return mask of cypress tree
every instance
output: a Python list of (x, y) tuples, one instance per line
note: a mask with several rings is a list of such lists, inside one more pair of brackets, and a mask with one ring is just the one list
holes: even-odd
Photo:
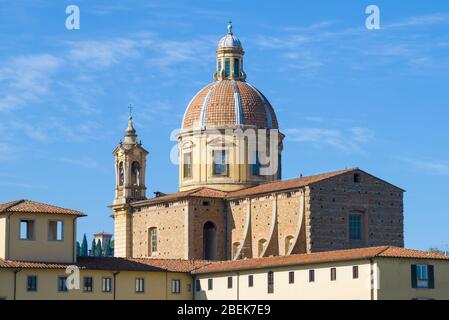
[(88, 246), (86, 234), (84, 234), (81, 247), (80, 256), (88, 256)]
[(96, 246), (95, 239), (93, 239), (92, 242), (90, 252), (90, 256), (96, 256)]
[(100, 239), (99, 238), (95, 247), (95, 256), (100, 257), (102, 256), (102, 247)]
[(80, 256), (81, 251), (81, 247), (79, 241), (77, 241), (76, 244), (76, 256)]

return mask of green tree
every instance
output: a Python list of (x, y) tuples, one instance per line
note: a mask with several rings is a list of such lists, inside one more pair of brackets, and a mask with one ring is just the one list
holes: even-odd
[(79, 241), (77, 241), (76, 244), (76, 255), (79, 256), (80, 256), (81, 251), (81, 247)]
[(95, 247), (95, 256), (97, 257), (101, 257), (103, 255), (102, 252), (102, 247), (100, 239), (98, 239), (98, 240)]
[(105, 257), (106, 256), (112, 257), (114, 254), (114, 242), (115, 241), (111, 240), (108, 245), (106, 249)]
[(90, 255), (91, 256), (96, 256), (96, 246), (95, 239), (93, 239), (91, 244)]
[(88, 256), (88, 244), (86, 234), (84, 234), (81, 246), (80, 255), (81, 256)]

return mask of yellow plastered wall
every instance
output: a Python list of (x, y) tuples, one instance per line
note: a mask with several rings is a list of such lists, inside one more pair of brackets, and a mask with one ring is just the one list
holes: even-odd
[[(371, 299), (370, 273), (371, 267), (368, 260), (330, 264), (322, 264), (303, 266), (281, 267), (247, 271), (241, 271), (238, 273), (225, 273), (205, 275), (199, 275), (202, 290), (195, 293), (196, 299), (202, 300), (206, 299), (210, 300), (221, 299), (234, 299), (238, 296), (239, 300), (249, 300), (253, 299), (260, 300), (289, 299), (298, 300), (321, 299), (334, 299), (343, 300), (348, 299), (367, 300)], [(267, 274), (270, 270), (274, 272), (274, 292), (269, 294), (267, 289)], [(330, 267), (336, 267), (337, 271), (337, 278), (334, 282), (330, 280)], [(359, 279), (353, 279), (352, 266), (359, 266)], [(315, 282), (309, 282), (309, 269), (315, 269)], [(233, 275), (233, 289), (227, 289), (227, 277)], [(293, 271), (295, 275), (295, 280), (293, 284), (289, 283), (289, 271)], [(253, 287), (248, 287), (248, 276), (253, 274)], [(213, 290), (208, 290), (208, 279), (213, 278)]]
[[(178, 300), (176, 299), (188, 300), (192, 300), (192, 277), (186, 273), (158, 272), (145, 272), (121, 271), (115, 275), (116, 282), (113, 281), (115, 272), (111, 270), (80, 270), (80, 289), (72, 290), (65, 292), (58, 292), (57, 282), (58, 276), (67, 276), (64, 269), (24, 269), (17, 273), (16, 284), (16, 300), (114, 300), (114, 284), (115, 286), (115, 299), (120, 300)], [(0, 269), (0, 298), (5, 298), (9, 300), (14, 299), (14, 271), (11, 269)], [(27, 276), (37, 276), (37, 292), (27, 292)], [(83, 292), (83, 281), (84, 277), (93, 277), (93, 292)], [(111, 292), (102, 292), (102, 278), (107, 277), (112, 278), (112, 288)], [(137, 278), (144, 278), (144, 293), (136, 293), (135, 288), (135, 282)], [(181, 280), (181, 293), (172, 293), (172, 279)]]
[[(399, 299), (403, 300), (418, 299), (426, 299), (449, 300), (449, 261), (440, 260), (412, 259), (376, 258), (376, 263), (379, 267), (380, 274), (378, 284), (378, 298), (382, 300)], [(435, 289), (419, 288), (412, 288), (411, 281), (411, 264), (425, 264), (434, 266)]]
[[(50, 214), (24, 213), (12, 213), (6, 220), (6, 232), (8, 239), (6, 242), (6, 250), (5, 258), (12, 260), (35, 261), (66, 262), (70, 263), (75, 261), (76, 257), (75, 247), (76, 237), (76, 218), (73, 216)], [(49, 221), (56, 221), (57, 219), (63, 222), (63, 239), (60, 241), (50, 241), (48, 237), (49, 227)], [(34, 221), (34, 238), (31, 240), (20, 240), (20, 220), (30, 220)]]

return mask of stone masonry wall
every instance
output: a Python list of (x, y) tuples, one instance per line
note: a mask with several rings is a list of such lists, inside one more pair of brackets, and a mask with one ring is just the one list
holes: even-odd
[[(391, 245), (403, 247), (404, 243), (403, 220), (403, 191), (385, 182), (359, 170), (359, 183), (354, 182), (354, 173), (349, 173), (313, 184), (310, 188), (311, 197), (310, 202), (311, 213), (310, 218), (310, 251), (314, 252), (368, 246)], [(362, 213), (363, 219), (362, 235), (363, 241), (349, 241), (348, 213), (355, 211)]]

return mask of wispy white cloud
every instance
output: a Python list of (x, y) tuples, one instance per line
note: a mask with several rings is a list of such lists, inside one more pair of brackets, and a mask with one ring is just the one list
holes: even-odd
[(429, 174), (447, 176), (445, 175), (449, 175), (449, 162), (446, 162), (434, 160), (425, 160), (408, 157), (400, 157), (399, 160), (406, 163), (410, 165), (417, 170)]
[(58, 159), (60, 161), (67, 164), (76, 166), (83, 167), (89, 169), (97, 168), (98, 167), (98, 163), (94, 160), (90, 158), (84, 158), (78, 159), (80, 158), (74, 158), (62, 157)]
[(0, 93), (2, 97), (0, 100), (0, 110), (10, 110), (23, 105), (29, 102), (35, 102), (48, 93), (49, 88), (53, 80), (52, 76), (58, 69), (61, 66), (62, 60), (51, 54), (40, 54), (38, 55), (29, 55), (16, 57), (7, 61), (0, 66)]
[(122, 38), (116, 38), (118, 39), (106, 40), (88, 40), (71, 43), (71, 48), (69, 51), (69, 56), (71, 60), (85, 64), (94, 67), (108, 67), (117, 63), (123, 59), (130, 58), (136, 58), (140, 56), (139, 47), (145, 44), (150, 44), (147, 39), (146, 42), (140, 42), (132, 39)]
[(425, 26), (443, 24), (449, 24), (449, 13), (435, 13), (433, 14), (425, 15), (408, 17), (408, 18), (398, 21), (387, 24), (383, 27), (389, 28), (390, 27), (406, 27), (421, 26)]
[(27, 137), (38, 142), (39, 142), (43, 143), (48, 142), (49, 139), (45, 128), (41, 127), (42, 126), (35, 125), (21, 121), (13, 121), (11, 125), (13, 127), (12, 128), (20, 130), (20, 132), (24, 133)]
[(366, 128), (354, 127), (343, 130), (339, 129), (319, 128), (315, 127), (313, 128), (294, 128), (285, 130), (288, 139), (298, 142), (305, 143), (311, 143), (317, 146), (331, 146), (339, 150), (349, 153), (364, 153), (363, 146), (375, 138), (372, 131)]

